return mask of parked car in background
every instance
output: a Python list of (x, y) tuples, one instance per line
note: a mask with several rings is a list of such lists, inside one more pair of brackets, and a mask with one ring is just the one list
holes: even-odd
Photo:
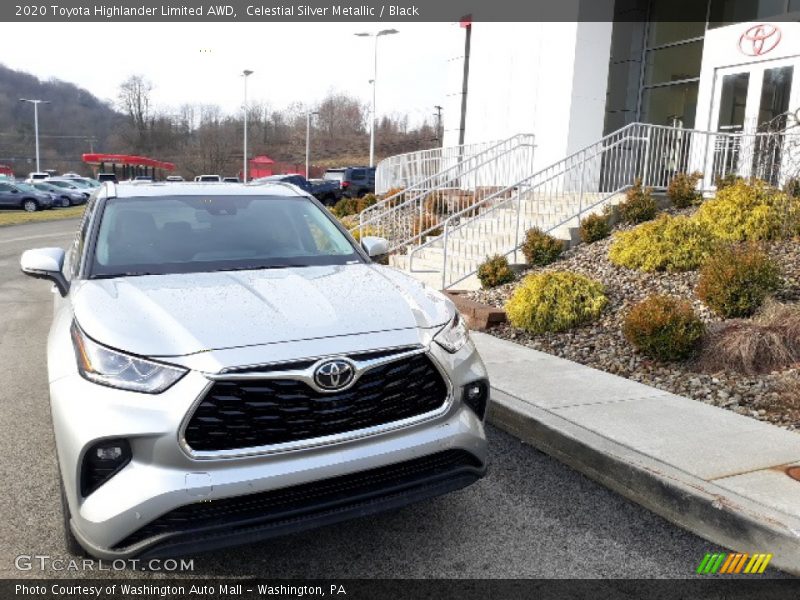
[(199, 175), (195, 177), (194, 182), (221, 182), (222, 180), (221, 175), (204, 174), (206, 175)]
[(170, 175), (165, 178), (165, 181), (170, 182), (184, 182), (185, 180), (182, 176), (178, 175)]
[(323, 176), (324, 180), (337, 181), (340, 186), (342, 195), (352, 198), (357, 198), (369, 193), (374, 193), (375, 187), (375, 167), (347, 167), (345, 168), (328, 169)]
[(224, 177), (222, 181), (226, 183), (240, 183), (240, 181), (238, 177)]
[(304, 176), (297, 174), (284, 174), (282, 175), (274, 175), (261, 178), (253, 181), (260, 182), (283, 182), (292, 184), (315, 197), (321, 202), (326, 205), (331, 206), (337, 202), (341, 197), (341, 191), (337, 182), (333, 180), (307, 180)]
[(118, 181), (116, 174), (112, 173), (98, 173), (97, 180), (102, 183), (108, 181), (115, 183), (119, 182)]
[(45, 181), (40, 181), (32, 184), (35, 189), (47, 193), (55, 195), (54, 204), (64, 207), (86, 203), (86, 197), (82, 191), (72, 190), (54, 185)]
[(46, 172), (30, 172), (28, 176), (27, 180), (31, 181), (48, 179), (50, 177), (50, 173)]
[(22, 183), (13, 183), (0, 181), (0, 207), (7, 208), (20, 208), (28, 212), (34, 212), (41, 209), (52, 208), (53, 204), (53, 196), (49, 193), (43, 192), (34, 188), (30, 185)]
[(78, 192), (84, 195), (84, 197), (88, 199), (92, 191), (83, 186), (79, 185), (76, 181), (61, 179), (50, 178), (48, 181), (49, 184), (65, 189)]

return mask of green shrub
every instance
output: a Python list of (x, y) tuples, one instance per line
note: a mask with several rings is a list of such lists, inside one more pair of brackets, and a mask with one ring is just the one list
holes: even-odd
[(705, 332), (705, 326), (695, 313), (688, 301), (664, 295), (652, 295), (634, 306), (625, 317), (623, 324), (623, 335), (638, 350), (655, 359), (665, 361), (678, 361), (690, 358), (696, 353)]
[(595, 319), (600, 315), (607, 303), (603, 285), (584, 276), (568, 272), (546, 272), (530, 275), (525, 278), (507, 302), (505, 307), (509, 321), (515, 327), (534, 333), (555, 332), (562, 331)]
[(515, 275), (510, 267), (506, 256), (495, 255), (486, 259), (479, 267), (477, 272), (477, 276), (484, 290), (510, 282), (515, 279)]
[(657, 271), (681, 271), (692, 270), (700, 266), (713, 250), (715, 245), (715, 240), (706, 227), (689, 217), (664, 215), (652, 222), (643, 224), (629, 231), (617, 233), (609, 251), (609, 260), (616, 265), (648, 272)]
[(800, 201), (792, 198), (762, 181), (746, 182), (742, 180), (717, 192), (716, 197), (702, 204), (695, 217), (708, 227), (712, 234), (721, 239), (731, 241), (752, 241), (778, 239), (789, 237), (797, 233), (800, 222)]
[(657, 207), (650, 188), (643, 188), (641, 179), (637, 179), (633, 187), (626, 192), (626, 199), (619, 204), (617, 208), (620, 219), (623, 223), (636, 224), (653, 219), (657, 211)]
[(588, 244), (596, 242), (609, 236), (610, 232), (610, 227), (608, 215), (591, 214), (580, 220), (580, 236), (582, 241)]
[(702, 179), (703, 174), (699, 172), (695, 172), (690, 175), (683, 173), (678, 173), (670, 182), (667, 191), (667, 195), (675, 207), (681, 209), (686, 208), (700, 201), (702, 197), (697, 190), (697, 183)]
[(550, 235), (543, 232), (538, 228), (535, 227), (530, 229), (526, 232), (525, 239), (522, 245), (522, 250), (528, 264), (535, 266), (545, 266), (555, 261), (564, 250), (564, 245), (562, 241), (557, 239)]
[(744, 179), (742, 177), (732, 173), (730, 173), (724, 176), (715, 176), (715, 185), (718, 192), (728, 187), (730, 187), (740, 182), (744, 182)]
[(777, 290), (781, 284), (780, 270), (777, 264), (764, 252), (753, 244), (743, 246), (734, 245), (722, 247), (709, 258), (702, 267), (697, 288), (697, 296), (719, 315), (725, 318), (750, 316), (762, 305), (768, 295)]
[(794, 177), (788, 180), (785, 184), (783, 190), (785, 194), (792, 198), (800, 199), (800, 178)]
[(360, 198), (353, 198), (343, 197), (331, 208), (331, 212), (337, 217), (340, 218), (352, 215), (358, 214), (368, 207), (374, 205), (377, 201), (377, 197), (373, 194), (367, 194)]

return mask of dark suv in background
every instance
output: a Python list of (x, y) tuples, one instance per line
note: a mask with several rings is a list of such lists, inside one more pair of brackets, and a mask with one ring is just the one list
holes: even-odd
[(351, 167), (332, 169), (328, 169), (324, 175), (324, 180), (334, 180), (339, 182), (342, 191), (342, 195), (347, 197), (356, 198), (375, 191), (375, 167)]

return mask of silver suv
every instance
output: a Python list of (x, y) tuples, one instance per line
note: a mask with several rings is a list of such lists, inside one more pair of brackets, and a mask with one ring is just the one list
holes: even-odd
[(62, 485), (65, 533), (70, 551), (102, 558), (173, 555), (264, 538), (384, 510), (465, 487), (484, 475), (487, 449), (483, 425), (489, 392), (486, 370), (454, 305), (443, 295), (370, 258), (387, 253), (386, 240), (365, 237), (359, 245), (315, 199), (286, 184), (148, 184), (121, 187), (107, 182), (92, 195), (72, 247), (29, 250), (20, 259), (24, 273), (53, 281), (58, 291), (48, 346), (48, 366), (52, 414)]

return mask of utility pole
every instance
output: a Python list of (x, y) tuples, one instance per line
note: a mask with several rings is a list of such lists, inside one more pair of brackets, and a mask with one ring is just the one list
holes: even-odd
[(310, 141), (311, 119), (313, 115), (317, 115), (320, 113), (316, 112), (308, 111), (307, 114), (306, 142), (305, 169), (305, 175), (306, 179), (309, 179), (310, 163)]
[(242, 73), (244, 80), (244, 117), (243, 121), (244, 125), (243, 136), (243, 181), (245, 184), (248, 180), (248, 147), (247, 128), (248, 116), (247, 93), (247, 79), (249, 75), (253, 74), (253, 71), (245, 69)]
[(439, 105), (435, 105), (436, 113), (434, 113), (437, 119), (436, 122), (436, 139), (440, 144), (443, 143), (442, 137), (442, 113), (443, 107)]
[(372, 108), (370, 134), (370, 167), (374, 167), (375, 133), (377, 116), (376, 111), (377, 63), (378, 38), (382, 36), (391, 35), (399, 33), (396, 29), (387, 29), (373, 33), (363, 32), (354, 34), (359, 37), (374, 37), (373, 77), (372, 82)]
[(33, 104), (34, 108), (35, 143), (36, 171), (40, 173), (40, 155), (39, 142), (38, 119), (38, 104), (49, 104), (50, 101), (35, 99), (28, 99), (20, 98), (19, 101)]
[(472, 15), (467, 15), (461, 19), (461, 26), (466, 29), (465, 36), (465, 45), (463, 69), (462, 84), (461, 113), (460, 119), (459, 144), (461, 147), (465, 142), (465, 132), (469, 74), (470, 53), (471, 39)]

